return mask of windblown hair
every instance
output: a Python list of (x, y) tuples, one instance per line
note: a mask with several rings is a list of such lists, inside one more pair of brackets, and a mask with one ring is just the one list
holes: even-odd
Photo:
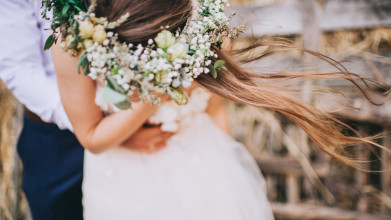
[[(365, 96), (372, 104), (377, 104), (368, 92), (369, 84), (372, 84), (384, 90), (389, 94), (389, 89), (385, 84), (348, 72), (342, 64), (322, 54), (294, 46), (286, 40), (279, 40), (264, 42), (256, 42), (245, 48), (236, 51), (228, 52), (215, 48), (215, 52), (219, 55), (219, 59), (225, 59), (227, 70), (218, 75), (217, 80), (206, 74), (201, 74), (196, 80), (200, 85), (211, 92), (231, 101), (277, 111), (302, 128), (316, 145), (331, 156), (354, 167), (365, 169), (361, 166), (360, 161), (349, 156), (345, 148), (359, 143), (363, 143), (383, 147), (374, 142), (375, 137), (362, 137), (352, 128), (335, 117), (305, 102), (284, 88), (284, 82), (291, 79), (301, 78), (306, 79), (344, 79), (353, 83)], [(116, 30), (122, 40), (128, 43), (145, 43), (148, 39), (153, 38), (161, 31), (161, 26), (169, 26), (171, 30), (177, 30), (185, 25), (192, 12), (192, 0), (186, 0), (105, 0), (98, 0), (98, 6), (96, 12), (97, 16), (103, 16), (112, 21), (117, 19), (127, 11), (130, 15), (129, 19), (119, 27)], [(254, 73), (242, 67), (242, 63), (254, 61), (270, 55), (276, 52), (292, 51), (299, 50), (317, 57), (335, 67), (337, 71), (332, 73), (321, 73), (267, 74), (258, 72)], [(233, 55), (242, 55), (261, 46), (269, 46), (276, 49), (259, 54), (248, 56), (239, 63), (234, 59)], [(260, 83), (256, 78), (261, 79), (268, 83)], [(347, 131), (355, 136), (346, 135)], [(89, 0), (85, 0), (87, 5)]]

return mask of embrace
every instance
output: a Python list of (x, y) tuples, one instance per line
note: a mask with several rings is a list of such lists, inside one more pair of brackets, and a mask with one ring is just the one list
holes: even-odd
[[(5, 21), (5, 28), (21, 32), (13, 40), (17, 44), (5, 45), (9, 50), (0, 55), (0, 76), (15, 95), (26, 107), (25, 125), (17, 147), (24, 166), (24, 188), (34, 219), (80, 219), (93, 220), (124, 219), (177, 220), (184, 219), (265, 220), (274, 219), (266, 194), (265, 181), (256, 163), (244, 146), (229, 136), (228, 119), (224, 104), (225, 100), (278, 111), (303, 129), (317, 146), (332, 156), (352, 166), (360, 166), (359, 162), (344, 155), (343, 147), (359, 143), (373, 144), (371, 138), (348, 136), (340, 130), (350, 128), (329, 114), (297, 98), (292, 90), (284, 89), (285, 84), (278, 81), (296, 78), (337, 78), (350, 80), (361, 89), (354, 79), (366, 80), (356, 75), (344, 71), (326, 74), (264, 74), (247, 70), (234, 58), (234, 54), (242, 55), (262, 45), (256, 43), (238, 51), (230, 50), (230, 41), (244, 31), (244, 25), (232, 28), (228, 24), (232, 16), (225, 16), (224, 11), (229, 5), (228, 0), (64, 0), (45, 0), (41, 1), (17, 0), (1, 4), (0, 15)], [(26, 85), (33, 82), (22, 76), (17, 76), (19, 65), (38, 83), (30, 91)], [(242, 60), (248, 62), (263, 56), (259, 54)], [(10, 19), (13, 13), (21, 14), (16, 21)], [(324, 55), (310, 52), (322, 59), (329, 60)], [(13, 39), (5, 33), (4, 39)], [(14, 58), (16, 52), (22, 54)]]

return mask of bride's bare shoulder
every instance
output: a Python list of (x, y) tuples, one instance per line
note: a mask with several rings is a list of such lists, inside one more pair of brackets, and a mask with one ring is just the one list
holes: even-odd
[(56, 44), (51, 47), (51, 53), (54, 65), (55, 65), (57, 75), (64, 76), (77, 76), (78, 58), (79, 57), (73, 57), (66, 52), (57, 44)]

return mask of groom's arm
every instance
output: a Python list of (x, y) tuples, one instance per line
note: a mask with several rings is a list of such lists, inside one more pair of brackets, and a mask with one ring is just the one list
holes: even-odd
[(72, 130), (72, 126), (69, 121), (62, 106), (57, 85), (54, 69), (49, 51), (43, 51), (43, 46), (46, 36), (42, 36), (40, 24), (42, 25), (38, 19), (40, 12), (34, 7), (30, 1), (24, 0), (19, 0), (5, 1), (0, 1), (0, 28), (2, 32), (0, 36), (0, 77), (18, 100), (30, 110), (39, 116), (43, 121), (56, 123), (61, 128), (67, 128)]

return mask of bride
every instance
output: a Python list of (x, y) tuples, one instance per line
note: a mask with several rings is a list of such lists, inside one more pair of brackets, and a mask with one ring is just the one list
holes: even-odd
[[(84, 218), (93, 220), (122, 219), (162, 219), (173, 220), (192, 219), (196, 220), (219, 219), (233, 220), (246, 219), (259, 219), (268, 220), (274, 218), (266, 196), (265, 182), (255, 162), (243, 146), (232, 139), (227, 133), (227, 119), (223, 99), (210, 93), (196, 85), (189, 90), (189, 104), (180, 106), (168, 100), (160, 106), (133, 102), (132, 110), (114, 111), (107, 110), (115, 107), (106, 105), (102, 97), (102, 87), (86, 76), (76, 74), (77, 60), (71, 57), (60, 48), (54, 47), (52, 51), (58, 75), (59, 86), (64, 106), (73, 125), (75, 134), (86, 149), (84, 164), (83, 194)], [(191, 9), (191, 1), (144, 1), (130, 0), (99, 2), (96, 13), (111, 18), (126, 11), (130, 12), (130, 18), (118, 30), (127, 42), (143, 42), (163, 26), (167, 24), (174, 28), (184, 24)], [(131, 136), (144, 124), (167, 120), (167, 117), (179, 117), (178, 131), (167, 143), (165, 148), (153, 154), (147, 154), (120, 147), (121, 143)], [(169, 127), (173, 124), (163, 124), (162, 126)], [(106, 110), (103, 114), (102, 109)]]
[[(189, 90), (189, 103), (180, 106), (168, 100), (166, 96), (161, 96), (163, 103), (159, 106), (140, 102), (132, 104), (132, 109), (120, 111), (113, 106), (102, 101), (102, 87), (98, 81), (77, 73), (80, 63), (56, 45), (52, 50), (57, 73), (60, 92), (64, 106), (74, 128), (74, 132), (84, 147), (88, 150), (85, 154), (83, 192), (84, 216), (86, 220), (123, 219), (189, 219), (264, 220), (273, 219), (273, 215), (266, 197), (265, 182), (254, 160), (242, 145), (233, 140), (227, 133), (227, 118), (222, 98), (250, 105), (276, 110), (280, 112), (303, 128), (317, 145), (332, 156), (354, 166), (354, 161), (334, 150), (359, 142), (371, 142), (367, 139), (346, 136), (338, 130), (336, 125), (344, 125), (331, 116), (291, 96), (269, 82), (261, 85), (251, 80), (249, 73), (236, 64), (229, 54), (214, 47), (216, 55), (225, 61), (225, 69), (216, 77), (206, 74), (200, 74)], [(121, 24), (114, 29), (122, 42), (146, 45), (162, 31), (162, 26), (173, 31), (185, 27), (190, 17), (199, 12), (194, 10), (194, 0), (119, 0), (115, 1), (99, 0), (95, 11), (96, 17), (105, 17), (110, 21), (121, 20)], [(146, 154), (121, 148), (121, 144), (135, 133), (144, 124), (161, 124), (163, 129), (177, 130), (176, 134), (169, 139), (165, 148), (153, 154)], [(336, 74), (325, 77), (348, 78), (353, 74), (340, 75)], [(279, 74), (276, 78), (293, 78)], [(258, 74), (266, 79), (272, 76)], [(126, 19), (120, 16), (128, 12)], [(212, 1), (217, 4), (226, 0)], [(310, 77), (323, 77), (315, 74)], [(88, 71), (88, 65), (83, 68)]]

